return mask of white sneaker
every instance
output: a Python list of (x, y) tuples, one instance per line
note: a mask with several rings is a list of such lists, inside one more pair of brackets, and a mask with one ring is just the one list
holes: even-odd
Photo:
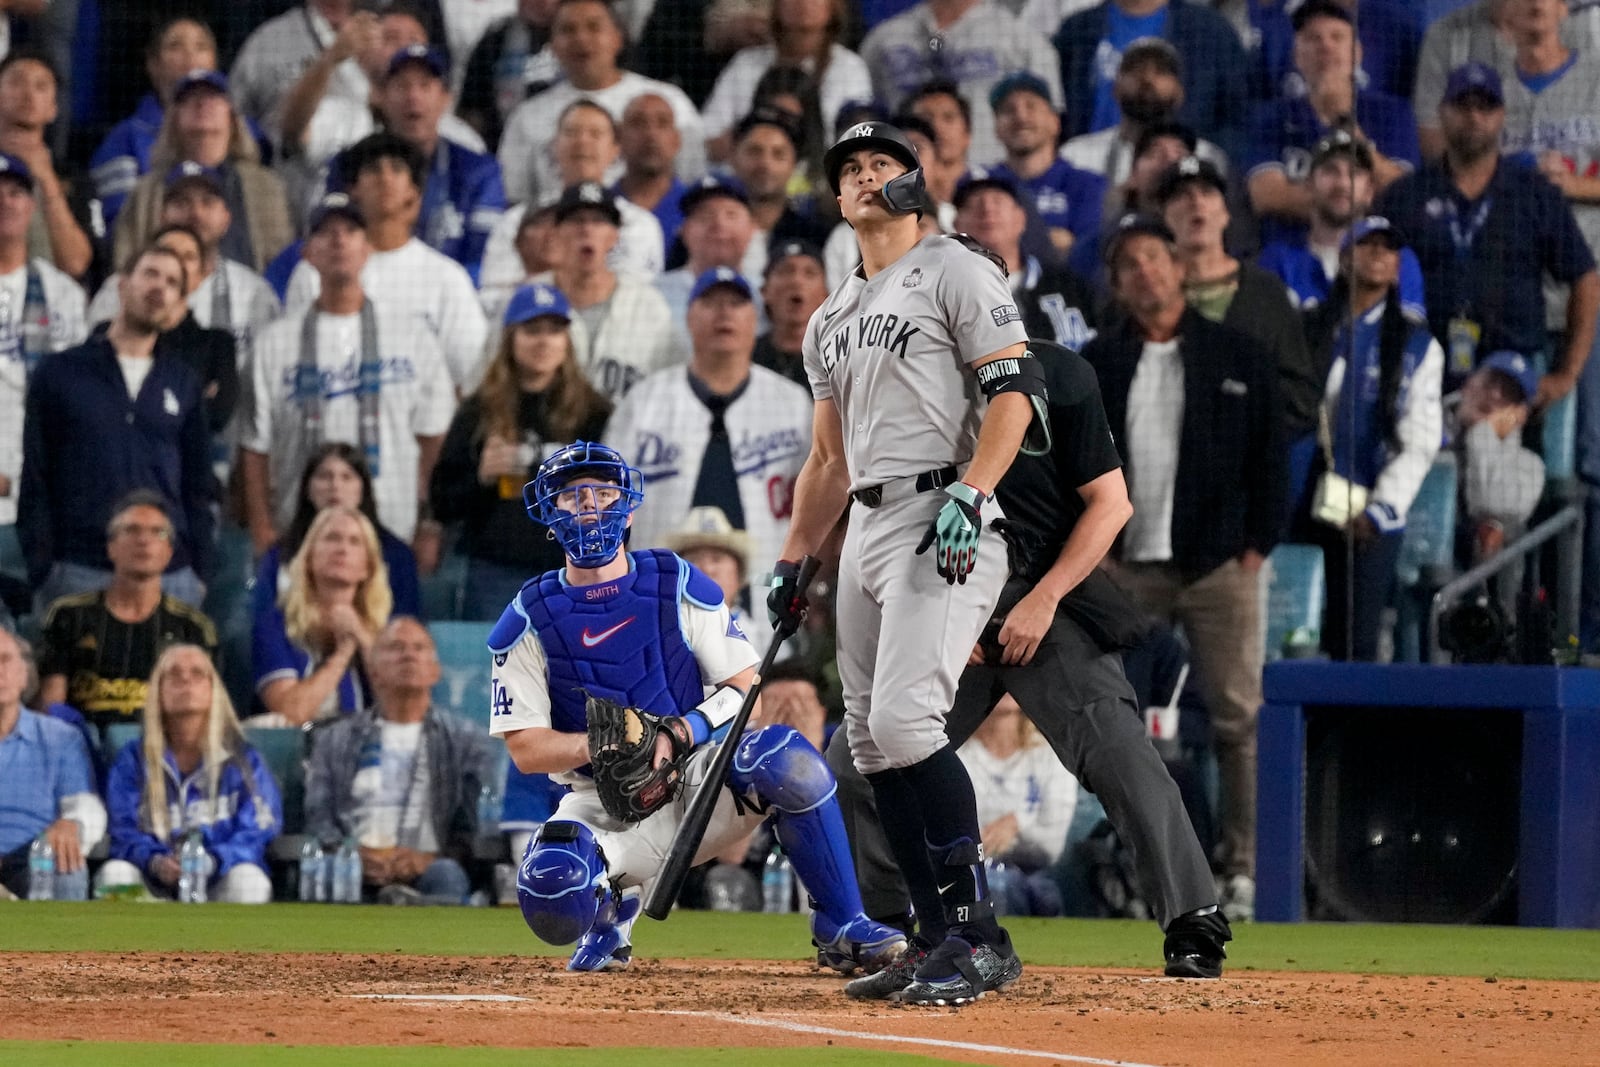
[(1251, 922), (1254, 918), (1254, 907), (1255, 885), (1253, 878), (1247, 875), (1237, 874), (1228, 877), (1223, 888), (1221, 908), (1222, 914), (1231, 923)]

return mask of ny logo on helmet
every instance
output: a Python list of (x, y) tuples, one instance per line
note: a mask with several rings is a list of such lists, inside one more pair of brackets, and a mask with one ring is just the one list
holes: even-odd
[(874, 124), (870, 123), (861, 123), (847, 131), (842, 140), (848, 140), (858, 138), (862, 138), (875, 136), (876, 132)]

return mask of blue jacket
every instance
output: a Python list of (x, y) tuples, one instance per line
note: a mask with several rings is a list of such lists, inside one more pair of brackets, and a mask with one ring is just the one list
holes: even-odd
[(210, 561), (214, 531), (212, 511), (215, 477), (210, 464), (210, 437), (199, 378), (179, 357), (158, 350), (137, 398), (131, 399), (111, 345), (103, 335), (40, 361), (29, 384), (24, 425), (24, 460), (20, 483), (17, 525), (32, 582), (40, 583), (56, 560), (107, 569), (106, 529), (114, 503), (133, 489), (152, 489), (167, 499), (175, 532), (171, 571), (190, 565), (204, 578)]
[(146, 780), (142, 738), (129, 742), (119, 753), (110, 770), (106, 793), (111, 857), (134, 864), (143, 873), (154, 858), (174, 852), (186, 828), (200, 828), (205, 849), (217, 861), (213, 877), (220, 877), (241, 862), (266, 867), (266, 848), (281, 830), (282, 808), (278, 786), (255, 748), (246, 744), (243, 754), (252, 778), (248, 784), (238, 763), (230, 760), (223, 768), (214, 805), (206, 796), (207, 774), (204, 764), (185, 780), (179, 772), (169, 749), (162, 762), (168, 779), (170, 837), (164, 840), (152, 835), (141, 811)]
[[(1178, 117), (1204, 139), (1210, 140), (1232, 155), (1240, 144), (1247, 103), (1246, 55), (1234, 29), (1212, 9), (1184, 0), (1171, 0), (1165, 35), (1184, 59), (1182, 77), (1185, 101)], [(1089, 133), (1094, 105), (1094, 59), (1107, 27), (1107, 0), (1065, 20), (1051, 41), (1060, 57), (1062, 86), (1067, 100), (1063, 136), (1068, 137)]]
[(476, 285), (487, 241), (507, 205), (499, 163), (494, 156), (477, 153), (441, 138), (429, 167), (416, 232), (424, 243), (455, 260), (465, 267)]

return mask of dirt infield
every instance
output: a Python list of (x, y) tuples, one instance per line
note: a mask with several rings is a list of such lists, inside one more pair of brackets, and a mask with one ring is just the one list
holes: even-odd
[[(895, 1049), (979, 1063), (1128, 1061), (1156, 1065), (1284, 1065), (1592, 1063), (1600, 1031), (1600, 984), (1350, 975), (1232, 973), (1219, 982), (1177, 982), (1142, 972), (1031, 967), (1015, 990), (959, 1011), (896, 1008), (847, 1002), (836, 979), (805, 965), (738, 961), (642, 961), (623, 975), (570, 975), (554, 960), (360, 955), (0, 953), (0, 1038), (315, 1044), (583, 1047), (604, 1046), (852, 1046)], [(450, 1001), (376, 999), (377, 997), (486, 996), (520, 999)], [(994, 1046), (988, 1051), (949, 1044)]]

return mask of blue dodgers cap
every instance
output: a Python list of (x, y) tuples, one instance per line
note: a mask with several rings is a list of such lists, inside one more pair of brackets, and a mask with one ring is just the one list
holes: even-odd
[(726, 174), (707, 174), (681, 194), (679, 202), (679, 209), (682, 216), (687, 217), (702, 203), (712, 198), (721, 197), (734, 200), (748, 207), (749, 203), (748, 197), (743, 185), (738, 179)]
[(167, 173), (164, 180), (164, 191), (169, 194), (180, 186), (191, 183), (203, 185), (219, 196), (225, 195), (225, 183), (222, 173), (216, 168), (210, 167), (193, 160), (185, 160), (174, 165)]
[(1475, 94), (1483, 97), (1499, 107), (1504, 104), (1503, 82), (1495, 69), (1481, 62), (1469, 62), (1453, 69), (1448, 77), (1443, 98), (1445, 102), (1454, 104), (1464, 97)]
[(209, 89), (225, 96), (229, 94), (229, 83), (227, 77), (219, 71), (204, 69), (194, 69), (185, 74), (175, 85), (172, 97), (174, 101), (179, 100), (192, 91), (202, 88)]
[(392, 77), (407, 65), (415, 63), (424, 67), (436, 77), (443, 79), (448, 78), (449, 62), (444, 53), (425, 44), (412, 44), (394, 53), (388, 63), (386, 77)]
[(330, 218), (339, 217), (347, 219), (358, 227), (364, 229), (366, 224), (365, 216), (347, 194), (337, 192), (327, 194), (320, 200), (310, 215), (307, 232), (315, 234)]
[(1489, 355), (1479, 365), (1478, 370), (1488, 369), (1500, 371), (1513, 379), (1523, 391), (1525, 401), (1530, 401), (1537, 393), (1541, 375), (1537, 368), (1530, 359), (1523, 354), (1507, 350), (1500, 350)]
[(716, 267), (701, 273), (696, 279), (689, 297), (689, 302), (693, 303), (715, 287), (723, 286), (731, 288), (748, 300), (753, 300), (753, 292), (749, 284), (738, 271), (727, 267)]
[(1030, 92), (1053, 104), (1048, 84), (1039, 76), (1028, 70), (1021, 70), (1005, 75), (990, 90), (988, 101), (992, 110), (997, 110), (1012, 93), (1019, 91)]
[(569, 301), (559, 289), (543, 283), (532, 283), (520, 287), (514, 291), (504, 313), (503, 326), (511, 327), (543, 317), (556, 317), (570, 323), (571, 313)]
[(1397, 250), (1405, 246), (1406, 242), (1403, 233), (1386, 217), (1378, 215), (1370, 215), (1357, 220), (1349, 229), (1341, 243), (1341, 251), (1346, 250), (1374, 236), (1384, 236), (1390, 247)]
[(0, 152), (0, 179), (8, 179), (22, 185), (31, 192), (35, 189), (34, 180), (30, 170), (20, 158)]

